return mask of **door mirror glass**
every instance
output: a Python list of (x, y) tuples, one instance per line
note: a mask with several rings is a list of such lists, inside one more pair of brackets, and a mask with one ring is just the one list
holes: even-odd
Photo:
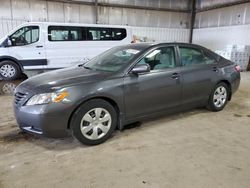
[(7, 42), (7, 46), (12, 46), (12, 42), (9, 36), (8, 35)]
[(145, 73), (146, 72), (150, 72), (150, 66), (147, 64), (139, 64), (137, 65), (133, 68), (131, 72), (134, 74)]

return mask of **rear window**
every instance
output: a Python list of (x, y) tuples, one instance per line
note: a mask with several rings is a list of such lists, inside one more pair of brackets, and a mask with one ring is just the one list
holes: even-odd
[(115, 40), (113, 41), (122, 40), (127, 37), (126, 29), (122, 28), (112, 28), (92, 27), (85, 27), (65, 26), (49, 26), (48, 29), (48, 40), (51, 41), (98, 41), (102, 40), (106, 41)]

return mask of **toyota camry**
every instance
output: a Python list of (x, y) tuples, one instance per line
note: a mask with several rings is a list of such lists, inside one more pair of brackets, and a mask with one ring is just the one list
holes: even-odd
[(234, 92), (238, 89), (240, 81), (240, 67), (209, 50), (198, 45), (181, 43), (164, 43), (154, 44), (142, 43), (140, 44), (133, 44), (116, 47), (109, 50), (92, 59), (87, 63), (68, 68), (53, 71), (35, 76), (25, 81), (18, 86), (15, 91), (14, 108), (16, 119), (20, 129), (31, 133), (54, 137), (62, 136), (72, 133), (74, 137), (84, 144), (93, 145), (100, 144), (107, 140), (116, 129), (122, 130), (126, 124), (135, 122), (197, 107), (205, 107), (212, 111), (221, 111), (231, 99)]

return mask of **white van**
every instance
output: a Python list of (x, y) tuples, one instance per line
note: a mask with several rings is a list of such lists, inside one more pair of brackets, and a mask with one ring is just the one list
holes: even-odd
[(128, 44), (132, 42), (132, 32), (130, 27), (92, 24), (53, 23), (51, 22), (29, 22), (24, 24), (23, 24), (11, 32), (5, 37), (0, 40), (0, 77), (5, 80), (10, 80), (18, 78), (23, 71), (29, 69), (50, 69), (61, 68), (75, 65), (78, 62), (85, 62), (104, 51), (117, 45)]

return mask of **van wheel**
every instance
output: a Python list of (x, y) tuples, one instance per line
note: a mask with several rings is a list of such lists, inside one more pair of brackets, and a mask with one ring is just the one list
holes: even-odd
[(223, 109), (226, 105), (228, 101), (229, 94), (229, 90), (227, 85), (225, 83), (221, 82), (222, 83), (217, 84), (214, 88), (211, 94), (209, 99), (207, 108), (212, 111), (219, 111)]
[(111, 104), (104, 100), (100, 99), (95, 99), (88, 101), (79, 107), (73, 115), (71, 119), (70, 126), (72, 130), (73, 134), (74, 137), (78, 139), (81, 143), (88, 145), (95, 145), (100, 144), (104, 142), (110, 137), (117, 125), (117, 113), (113, 106)]
[(0, 77), (4, 80), (12, 80), (16, 79), (21, 75), (21, 71), (19, 66), (15, 63), (11, 61), (7, 60), (5, 61), (0, 62)]

